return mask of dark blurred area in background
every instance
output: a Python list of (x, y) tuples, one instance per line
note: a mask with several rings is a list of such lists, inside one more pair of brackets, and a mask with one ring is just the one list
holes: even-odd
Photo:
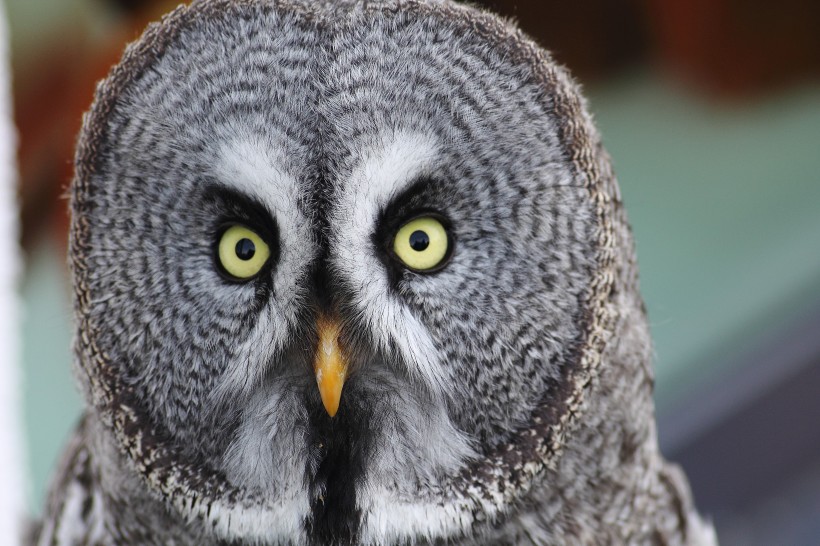
[[(689, 473), (699, 506), (713, 516), (723, 544), (820, 544), (820, 341), (820, 308), (807, 304), (808, 310), (799, 321), (783, 322), (779, 330), (765, 329), (769, 337), (740, 342), (724, 375), (667, 404), (659, 404), (659, 423), (662, 446), (668, 458), (681, 462)], [(813, 0), (578, 0), (488, 0), (476, 3), (519, 21), (520, 26), (565, 65), (592, 95), (636, 72), (664, 82), (716, 112), (733, 112), (747, 105), (760, 104), (806, 86), (814, 90), (820, 79), (820, 2)], [(71, 0), (72, 10), (49, 24), (49, 32), (27, 38), (15, 25), (14, 14), (27, 12), (22, 0), (7, 0), (12, 23), (15, 115), (20, 134), (20, 192), (22, 207), (22, 244), (28, 255), (46, 239), (64, 255), (67, 236), (66, 204), (62, 197), (71, 178), (73, 149), (83, 112), (89, 107), (95, 84), (120, 57), (124, 44), (136, 38), (148, 22), (173, 9), (177, 0)], [(642, 197), (625, 190), (628, 211), (640, 209)], [(805, 253), (820, 254), (820, 238), (807, 237)], [(820, 294), (808, 294), (803, 299), (820, 302)], [(788, 184), (788, 180), (771, 179), (771, 185)], [(820, 173), (814, 170), (815, 182), (820, 187)], [(628, 190), (628, 181), (620, 174), (621, 184)], [(779, 142), (766, 143), (775, 151)], [(613, 152), (617, 169), (620, 157)]]
[[(650, 63), (666, 74), (717, 100), (747, 100), (820, 75), (820, 3), (813, 0), (691, 0), (683, 3), (657, 0), (584, 0), (577, 2), (530, 0), (487, 0), (475, 3), (516, 20), (522, 28), (544, 46), (584, 84), (594, 85), (629, 68)], [(65, 231), (64, 207), (54, 198), (60, 194), (71, 176), (73, 147), (82, 112), (88, 107), (95, 83), (120, 56), (124, 44), (138, 36), (147, 23), (178, 5), (178, 0), (96, 0), (94, 7), (104, 13), (105, 26), (92, 36), (71, 20), (48, 40), (25, 52), (14, 51), (15, 87), (15, 113), (21, 136), (21, 192), (23, 204), (23, 243), (26, 250), (49, 222), (54, 221), (59, 234)]]
[(575, 2), (488, 0), (477, 3), (516, 19), (524, 29), (546, 47), (584, 83), (592, 83), (638, 63), (649, 62), (701, 91), (723, 99), (750, 98), (820, 74), (820, 3), (812, 0), (690, 0), (681, 2), (658, 0), (583, 0)]

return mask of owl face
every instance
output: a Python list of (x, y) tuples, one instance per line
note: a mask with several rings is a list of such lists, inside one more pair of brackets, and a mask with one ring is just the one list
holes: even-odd
[[(569, 159), (553, 97), (525, 63), (465, 24), (467, 8), (421, 5), (403, 12), (379, 7), (332, 13), (268, 2), (200, 3), (150, 32), (160, 36), (161, 53), (155, 57), (132, 51), (133, 66), (107, 109), (96, 109), (94, 166), (74, 191), (75, 247), (82, 249), (80, 307), (113, 395), (114, 405), (126, 408), (145, 445), (156, 445), (167, 455), (154, 465), (180, 470), (189, 481), (173, 494), (146, 469), (149, 483), (182, 507), (180, 496), (208, 498), (208, 513), (221, 535), (287, 543), (340, 540), (380, 543), (464, 532), (456, 505), (475, 465), (490, 458), (531, 422), (535, 411), (560, 395), (566, 369), (576, 364), (584, 337), (585, 304), (596, 260), (596, 220), (588, 191)], [(89, 396), (101, 406), (93, 384)]]

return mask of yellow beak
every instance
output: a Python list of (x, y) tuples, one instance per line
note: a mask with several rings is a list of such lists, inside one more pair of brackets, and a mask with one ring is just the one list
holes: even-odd
[(334, 417), (338, 411), (343, 387), (347, 373), (348, 363), (339, 342), (340, 325), (337, 319), (322, 315), (317, 319), (318, 339), (318, 345), (315, 356), (314, 369), (322, 401), (325, 408), (330, 417)]

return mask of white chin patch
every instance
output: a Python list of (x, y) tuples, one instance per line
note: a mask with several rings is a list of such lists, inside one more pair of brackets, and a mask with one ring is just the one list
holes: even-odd
[(385, 437), (381, 449), (374, 454), (364, 482), (357, 490), (357, 504), (362, 514), (361, 535), (363, 544), (400, 543), (420, 537), (433, 538), (452, 535), (468, 523), (466, 506), (443, 502), (445, 482), (478, 456), (469, 438), (452, 424), (443, 405), (421, 407), (425, 403), (411, 396), (395, 402), (403, 408), (401, 431), (384, 428)]

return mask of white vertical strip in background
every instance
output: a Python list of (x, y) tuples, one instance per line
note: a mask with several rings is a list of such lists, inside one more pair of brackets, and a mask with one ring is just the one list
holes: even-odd
[(16, 132), (13, 125), (11, 102), (11, 85), (9, 68), (8, 29), (6, 25), (5, 10), (0, 2), (0, 545), (14, 545), (20, 542), (25, 512), (26, 475), (23, 454), (21, 417), (20, 318), (18, 290), (21, 260), (18, 242), (19, 229), (16, 184)]

